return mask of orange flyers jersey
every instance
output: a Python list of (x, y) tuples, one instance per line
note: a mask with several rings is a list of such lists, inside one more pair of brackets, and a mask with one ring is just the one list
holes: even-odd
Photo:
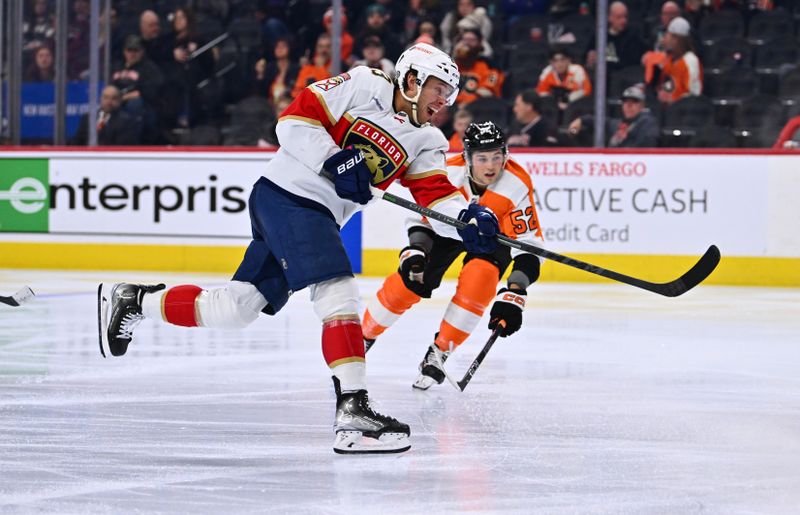
[[(362, 151), (373, 176), (371, 181), (375, 187), (384, 190), (396, 179), (408, 189), (418, 204), (436, 209), (454, 218), (465, 206), (464, 199), (447, 179), (445, 161), (448, 141), (439, 129), (429, 124), (414, 126), (405, 113), (396, 113), (393, 108), (394, 84), (382, 71), (360, 66), (346, 73), (319, 81), (305, 88), (281, 115), (276, 130), (281, 147), (263, 172), (265, 177), (288, 192), (313, 200), (327, 207), (341, 225), (363, 206), (338, 197), (331, 181), (319, 174), (325, 160), (343, 148), (351, 145)], [(443, 236), (457, 238), (456, 229), (435, 221), (432, 228)]]
[(480, 89), (485, 89), (491, 91), (493, 96), (497, 97), (501, 97), (503, 84), (505, 78), (503, 72), (492, 67), (485, 61), (479, 58), (470, 69), (460, 67), (461, 80), (463, 85), (456, 100), (457, 104), (464, 104), (472, 102), (482, 96), (476, 92)]
[[(499, 179), (488, 187), (477, 199), (478, 203), (491, 209), (498, 219), (502, 233), (508, 237), (538, 246), (542, 246), (544, 240), (533, 198), (534, 189), (530, 176), (520, 164), (509, 158)], [(476, 196), (472, 194), (463, 153), (448, 158), (447, 163), (448, 177), (467, 201), (472, 201)], [(516, 257), (524, 252), (511, 248), (512, 257)], [(418, 220), (408, 225), (424, 225), (426, 221)]]
[(591, 82), (584, 68), (577, 64), (570, 64), (565, 77), (561, 79), (552, 66), (548, 65), (541, 73), (536, 90), (539, 94), (544, 95), (553, 94), (554, 88), (563, 88), (569, 91), (569, 101), (573, 101), (584, 96), (590, 95), (592, 90)]
[(667, 60), (664, 66), (662, 76), (662, 88), (671, 94), (672, 100), (677, 100), (688, 95), (696, 96), (702, 94), (702, 87), (703, 73), (702, 66), (698, 58), (693, 52), (689, 51), (684, 54), (681, 58), (674, 61), (671, 58)]

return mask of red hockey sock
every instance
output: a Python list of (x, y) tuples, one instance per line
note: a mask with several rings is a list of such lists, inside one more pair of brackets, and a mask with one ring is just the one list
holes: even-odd
[(361, 325), (357, 318), (351, 319), (341, 319), (331, 320), (323, 323), (322, 342), (323, 355), (328, 365), (332, 368), (351, 362), (364, 362), (365, 353)]
[(196, 301), (202, 290), (200, 287), (192, 285), (181, 285), (169, 289), (164, 295), (162, 301), (162, 307), (164, 318), (167, 322), (176, 325), (190, 327), (195, 327), (199, 325), (196, 307)]

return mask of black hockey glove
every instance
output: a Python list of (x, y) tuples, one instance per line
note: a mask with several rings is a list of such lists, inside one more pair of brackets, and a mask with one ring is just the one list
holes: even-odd
[(400, 256), (400, 261), (398, 271), (402, 279), (405, 286), (411, 291), (423, 298), (430, 298), (433, 291), (424, 284), (424, 271), (428, 261), (427, 255), (425, 251), (422, 247), (415, 245), (410, 245), (401, 250)]
[(490, 320), (488, 326), (490, 330), (494, 330), (502, 319), (505, 323), (505, 328), (501, 331), (500, 336), (505, 337), (510, 335), (517, 331), (521, 328), (523, 310), (525, 306), (527, 292), (523, 289), (517, 289), (501, 288), (498, 293), (490, 312)]
[(342, 198), (360, 204), (365, 205), (373, 198), (370, 189), (372, 174), (361, 151), (350, 145), (327, 159), (323, 164), (323, 170), (332, 176), (337, 195)]
[(461, 211), (458, 217), (459, 220), (468, 224), (467, 226), (461, 229), (457, 229), (458, 233), (462, 239), (465, 248), (469, 253), (478, 254), (492, 254), (496, 249), (498, 244), (495, 236), (500, 232), (497, 218), (491, 210), (478, 204), (470, 203), (467, 209)]

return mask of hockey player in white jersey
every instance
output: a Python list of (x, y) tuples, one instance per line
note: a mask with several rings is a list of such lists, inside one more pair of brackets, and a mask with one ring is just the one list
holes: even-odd
[(417, 203), (469, 222), (462, 231), (432, 221), (432, 229), (443, 236), (462, 239), (468, 250), (490, 253), (496, 248), (497, 220), (490, 210), (476, 204), (469, 205), (447, 178), (444, 156), (449, 144), (441, 132), (428, 123), (434, 114), (456, 100), (460, 73), (449, 56), (428, 44), (414, 44), (399, 57), (394, 80), (378, 70), (362, 67), (309, 85), (282, 114), (276, 129), (281, 147), (255, 184), (249, 202), (253, 238), (237, 271), (225, 288), (206, 290), (190, 284), (168, 288), (125, 283), (101, 284), (98, 291), (98, 312), (101, 352), (104, 356), (125, 354), (136, 326), (144, 317), (182, 326), (224, 328), (245, 327), (263, 313), (274, 314), (283, 307), (292, 293), (308, 287), (315, 312), (322, 322), (322, 351), (332, 372), (337, 399), (334, 450), (340, 453), (369, 453), (400, 452), (410, 449), (409, 426), (371, 409), (365, 383), (365, 353), (357, 303), (360, 295), (338, 231), (342, 225), (372, 199), (370, 185), (385, 190), (395, 179), (410, 190)]
[[(521, 327), (528, 286), (539, 278), (540, 259), (532, 254), (502, 246), (489, 253), (480, 253), (465, 249), (462, 242), (434, 233), (428, 220), (415, 218), (409, 221), (409, 245), (401, 251), (399, 269), (388, 277), (364, 314), (362, 328), (368, 347), (374, 344), (376, 339), (423, 297), (428, 298), (439, 285), (445, 272), (463, 251), (467, 251), (456, 289), (439, 327), (419, 366), (420, 373), (412, 386), (424, 390), (443, 381), (445, 376), (440, 364), (474, 331), (485, 310), (494, 299), (490, 315), (489, 328), (493, 329), (502, 321), (501, 337), (509, 336)], [(505, 138), (501, 130), (491, 122), (470, 125), (465, 131), (464, 152), (447, 160), (449, 177), (465, 197), (491, 209), (500, 222), (501, 232), (510, 238), (541, 246), (543, 239), (533, 198), (534, 189), (529, 174), (509, 156)], [(495, 288), (513, 258), (514, 266), (505, 286), (500, 288), (495, 297)]]

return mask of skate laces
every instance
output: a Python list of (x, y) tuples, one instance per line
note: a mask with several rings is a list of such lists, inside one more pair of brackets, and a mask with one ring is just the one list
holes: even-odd
[(118, 338), (131, 340), (133, 336), (133, 331), (138, 324), (145, 318), (143, 314), (132, 312), (124, 315), (121, 319), (119, 330), (117, 336)]
[(424, 365), (431, 365), (437, 368), (437, 369), (441, 368), (438, 361), (435, 356), (435, 354), (438, 350), (441, 356), (441, 361), (442, 363), (446, 360), (449, 355), (449, 351), (443, 351), (436, 349), (431, 345), (424, 359)]
[(371, 415), (377, 418), (381, 418), (387, 420), (392, 423), (399, 423), (398, 420), (390, 416), (382, 414), (376, 411), (371, 405), (369, 398), (367, 393), (360, 398), (360, 404), (361, 408)]

